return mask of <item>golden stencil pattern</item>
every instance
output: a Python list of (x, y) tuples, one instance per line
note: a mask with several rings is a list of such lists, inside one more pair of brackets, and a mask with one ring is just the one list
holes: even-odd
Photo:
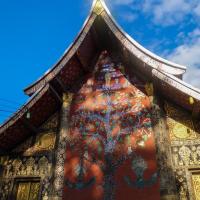
[(200, 200), (200, 174), (195, 174), (197, 173), (193, 174), (192, 175), (193, 188), (194, 190), (195, 200)]
[(37, 183), (32, 183), (31, 186), (30, 191), (29, 200), (38, 200), (40, 185), (40, 184), (36, 182)]
[(41, 127), (41, 128), (46, 130), (47, 129), (53, 129), (58, 127), (58, 115), (59, 117), (58, 113), (56, 113), (46, 121)]
[(193, 121), (189, 118), (192, 118), (186, 113), (177, 108), (170, 104), (166, 102), (165, 103), (165, 108), (167, 115), (167, 124), (169, 128), (170, 138), (172, 141), (175, 140), (183, 140), (187, 139), (188, 140), (192, 140), (197, 138), (197, 135), (194, 129)]
[[(40, 128), (42, 128), (40, 129), (45, 131), (43, 132), (54, 132), (58, 126), (58, 113), (56, 113), (48, 119)], [(12, 151), (15, 153), (20, 153), (26, 152), (26, 153), (25, 154), (29, 156), (33, 155), (34, 153), (34, 149), (32, 154), (30, 153), (29, 152), (29, 151), (31, 152), (32, 147), (33, 148), (32, 144), (33, 140), (33, 137), (29, 137), (27, 140), (18, 146)], [(49, 141), (46, 140), (50, 140), (54, 140), (53, 138), (51, 139), (50, 138), (49, 136), (44, 136), (44, 138), (40, 138), (43, 133), (41, 135), (40, 133), (37, 137), (36, 143), (42, 141), (46, 141), (43, 145), (39, 144), (39, 150), (41, 146), (49, 146), (47, 145)], [(54, 147), (54, 142), (52, 141), (51, 145), (49, 145), (50, 147), (44, 150), (52, 150)], [(26, 151), (28, 150), (28, 152), (27, 152)]]
[(24, 142), (18, 146), (12, 151), (15, 153), (21, 153), (27, 150), (31, 145), (33, 137), (28, 138), (25, 142)]
[(53, 133), (45, 133), (40, 135), (39, 135), (36, 140), (36, 143), (31, 147), (26, 150), (23, 155), (26, 156), (31, 156), (35, 154), (40, 152), (53, 150), (55, 145), (56, 135)]

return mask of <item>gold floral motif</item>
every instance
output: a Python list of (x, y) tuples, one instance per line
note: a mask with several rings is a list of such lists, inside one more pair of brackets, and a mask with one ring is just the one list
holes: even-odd
[(191, 164), (196, 165), (200, 164), (199, 163), (198, 157), (197, 148), (194, 146), (192, 146), (191, 150), (192, 150), (191, 154), (192, 158)]
[(170, 138), (172, 140), (185, 140), (185, 139), (189, 140), (196, 139), (197, 137), (197, 135), (194, 129), (193, 121), (190, 118), (187, 114), (182, 111), (181, 111), (170, 104), (166, 102), (165, 103), (165, 109), (167, 113), (167, 123), (169, 128)]
[(33, 173), (33, 169), (35, 165), (35, 162), (34, 157), (33, 159), (32, 157), (28, 159), (25, 164), (26, 170), (26, 174), (32, 175)]
[(192, 176), (193, 190), (194, 190), (195, 200), (200, 200), (200, 174), (199, 173), (197, 174), (198, 173), (193, 173)]
[(173, 147), (173, 158), (175, 166), (177, 166), (179, 163), (179, 157), (177, 153), (178, 151), (179, 150), (175, 147), (174, 149)]
[(44, 155), (38, 162), (39, 170), (39, 174), (43, 177), (47, 175), (48, 173), (50, 176), (51, 170), (51, 165), (48, 161), (48, 160)]
[(18, 174), (19, 170), (20, 166), (21, 168), (22, 162), (22, 161), (18, 159), (16, 159), (15, 161), (14, 159), (12, 166), (13, 164), (14, 174)]
[(195, 146), (187, 146), (173, 147), (172, 149), (174, 165), (176, 166), (180, 165), (179, 166), (196, 166), (200, 165), (200, 148), (199, 144), (198, 146), (193, 145)]
[(191, 151), (188, 147), (184, 146), (182, 146), (179, 150), (179, 154), (183, 161), (185, 165), (189, 165), (190, 163), (190, 159)]

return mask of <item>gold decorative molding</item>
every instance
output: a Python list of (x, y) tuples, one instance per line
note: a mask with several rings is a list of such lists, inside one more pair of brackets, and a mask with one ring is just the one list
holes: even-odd
[(146, 83), (145, 85), (145, 89), (148, 96), (153, 96), (154, 92), (154, 88), (153, 83)]
[(4, 170), (3, 177), (6, 178), (13, 178), (17, 176), (39, 176), (43, 178), (47, 176), (51, 175), (52, 171), (52, 165), (45, 156), (44, 156), (39, 159), (39, 160), (34, 158), (34, 157), (25, 158), (21, 160), (21, 159), (10, 160), (6, 162), (4, 166)]

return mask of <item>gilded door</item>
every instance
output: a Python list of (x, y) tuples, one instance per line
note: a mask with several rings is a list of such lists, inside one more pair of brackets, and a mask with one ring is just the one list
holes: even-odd
[(194, 192), (195, 200), (200, 200), (200, 173), (192, 173), (192, 178), (193, 188)]
[(17, 200), (38, 200), (39, 197), (40, 183), (39, 181), (17, 181), (16, 184), (16, 194), (14, 199)]

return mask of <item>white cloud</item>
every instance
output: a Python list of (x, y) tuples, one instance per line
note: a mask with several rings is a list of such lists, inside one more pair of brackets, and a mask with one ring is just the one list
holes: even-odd
[[(116, 6), (127, 6), (128, 10), (129, 8), (133, 17), (131, 18), (135, 18), (135, 17), (138, 13), (138, 11), (143, 13), (148, 16), (151, 16), (154, 23), (158, 25), (166, 26), (175, 25), (179, 23), (184, 21), (189, 16), (193, 16), (199, 20), (196, 21), (199, 21), (200, 17), (200, 5), (199, 0), (147, 0), (107, 0), (111, 5)], [(127, 18), (128, 21), (132, 21), (134, 20), (129, 20), (128, 16)]]
[(181, 64), (194, 66), (199, 65), (200, 65), (200, 37), (195, 43), (189, 44), (185, 44), (177, 47), (173, 53), (172, 52), (171, 58), (172, 60)]
[(190, 84), (195, 87), (200, 89), (200, 68), (194, 66), (190, 66), (192, 67), (189, 67), (185, 75), (184, 76), (184, 81)]
[(145, 14), (152, 16), (153, 22), (160, 25), (166, 26), (178, 24), (180, 22), (184, 21), (187, 17), (192, 15), (195, 17), (199, 18), (200, 16), (200, 5), (199, 0), (147, 0), (107, 0), (113, 5), (122, 5), (129, 6), (129, 7), (133, 12), (133, 13), (137, 14), (137, 11), (142, 12)]
[(133, 22), (137, 17), (138, 16), (136, 12), (132, 12), (134, 11), (130, 8), (136, 3), (134, 2), (138, 0), (107, 0), (108, 5), (110, 2), (111, 6), (112, 6), (120, 8), (121, 6), (125, 6), (127, 8), (126, 11), (119, 11), (118, 15), (125, 21), (128, 22)]
[(129, 12), (124, 13), (120, 14), (120, 15), (123, 19), (124, 20), (127, 22), (133, 22), (137, 17), (137, 15), (133, 13)]
[(188, 42), (177, 47), (172, 53), (168, 55), (168, 59), (177, 63), (182, 64), (187, 66), (187, 71), (184, 77), (184, 80), (194, 86), (200, 88), (200, 29), (196, 29), (189, 33), (188, 36)]
[(200, 3), (195, 7), (194, 12), (195, 14), (200, 17)]
[(164, 0), (157, 4), (153, 8), (154, 22), (165, 25), (172, 25), (183, 20), (186, 14), (187, 14), (190, 12), (192, 4), (188, 3), (184, 0)]
[(200, 38), (200, 28), (197, 28), (195, 29), (191, 32), (188, 34), (189, 38), (193, 40), (196, 40), (199, 36)]
[(111, 2), (114, 4), (119, 5), (129, 5), (134, 3), (134, 0), (115, 0)]

